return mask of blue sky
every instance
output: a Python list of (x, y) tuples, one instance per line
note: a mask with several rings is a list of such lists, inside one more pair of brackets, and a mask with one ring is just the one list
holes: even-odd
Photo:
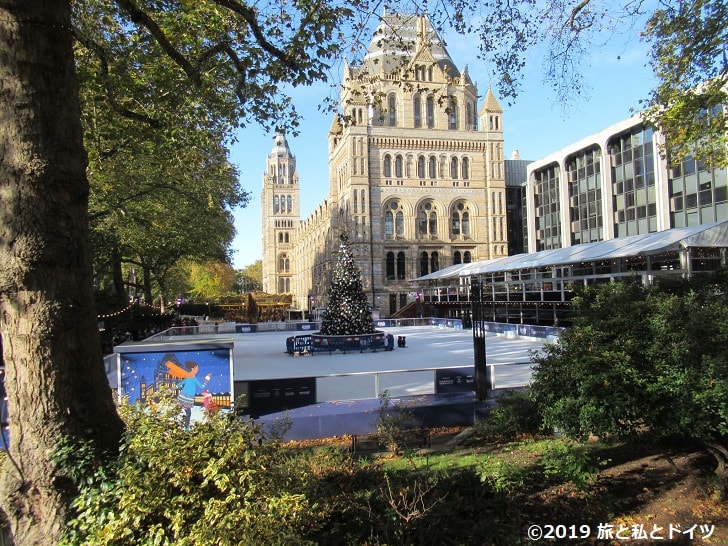
[[(594, 50), (582, 65), (587, 91), (577, 103), (567, 110), (555, 102), (555, 95), (543, 81), (542, 60), (536, 52), (528, 59), (521, 94), (510, 107), (503, 99), (505, 152), (508, 159), (516, 148), (522, 159), (537, 160), (631, 115), (639, 109), (639, 100), (646, 98), (654, 83), (651, 69), (647, 64), (648, 46), (639, 40), (638, 30), (626, 30), (612, 38), (607, 46)], [(310, 87), (297, 89), (292, 96), (295, 106), (303, 117), (298, 138), (287, 134), (290, 148), (297, 160), (301, 194), (301, 218), (305, 219), (326, 198), (328, 190), (328, 149), (327, 135), (332, 119), (331, 114), (319, 112), (317, 106), (329, 92), (329, 83), (321, 83)], [(237, 235), (233, 243), (233, 266), (242, 268), (262, 258), (260, 197), (267, 155), (273, 147), (273, 136), (255, 125), (239, 131), (237, 143), (231, 148), (230, 161), (239, 168), (242, 187), (252, 194), (247, 207), (234, 211)], [(491, 80), (489, 66), (477, 58), (471, 41), (452, 34), (443, 36), (451, 57), (461, 71), (467, 64), (471, 78), (478, 86), (479, 94), (484, 95)]]

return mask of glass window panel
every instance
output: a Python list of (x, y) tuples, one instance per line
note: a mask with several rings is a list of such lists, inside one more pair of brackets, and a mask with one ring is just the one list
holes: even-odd
[(397, 236), (403, 236), (404, 234), (404, 219), (403, 214), (400, 210), (396, 213), (395, 224), (395, 228)]

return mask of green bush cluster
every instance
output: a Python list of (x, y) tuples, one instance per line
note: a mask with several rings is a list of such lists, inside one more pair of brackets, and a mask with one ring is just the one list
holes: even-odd
[(600, 468), (606, 466), (609, 461), (595, 456), (586, 445), (567, 439), (561, 439), (550, 443), (548, 448), (541, 457), (541, 463), (545, 475), (557, 478), (560, 482), (571, 482), (577, 490), (584, 491), (597, 480)]
[(308, 490), (313, 478), (301, 467), (292, 463), (274, 438), (266, 438), (260, 427), (229, 414), (220, 413), (186, 430), (177, 415), (178, 411), (174, 403), (170, 401), (152, 406), (123, 406), (121, 412), (127, 427), (119, 457), (107, 465), (101, 464), (92, 457), (90, 448), (61, 449), (56, 456), (67, 461), (66, 468), (76, 468), (72, 477), (81, 490), (73, 505), (77, 515), (70, 528), (65, 544), (99, 545), (103, 544), (174, 545), (306, 544), (310, 542), (303, 538), (308, 525), (317, 519), (321, 510)]
[(378, 420), (377, 418), (376, 428), (381, 444), (394, 454), (399, 454), (403, 447), (409, 430), (415, 426), (414, 413), (411, 408), (407, 408), (397, 402), (393, 402), (387, 389), (379, 397)]
[(477, 432), (479, 436), (489, 441), (506, 441), (514, 439), (523, 434), (535, 434), (541, 431), (541, 417), (536, 406), (531, 400), (527, 388), (521, 391), (515, 390), (506, 392), (498, 396), (496, 405), (489, 413), (486, 419), (477, 423)]
[[(91, 446), (71, 442), (54, 454), (80, 492), (73, 505), (76, 513), (62, 545), (250, 545), (360, 544), (364, 545), (519, 544), (523, 534), (518, 522), (509, 517), (540, 482), (562, 480), (587, 488), (593, 483), (595, 462), (579, 444), (563, 441), (552, 448), (546, 439), (539, 443), (537, 460), (525, 465), (519, 460), (480, 454), (469, 458), (455, 453), (441, 455), (447, 461), (434, 464), (411, 453), (405, 465), (393, 465), (394, 459), (356, 458), (344, 448), (328, 447), (309, 450), (281, 443), (283, 430), (271, 431), (230, 413), (217, 413), (185, 430), (174, 401), (165, 399), (152, 406), (123, 406), (119, 409), (127, 426), (119, 456), (111, 461), (100, 461)], [(407, 412), (394, 411), (391, 433), (396, 434)], [(382, 416), (389, 415), (392, 401), (385, 397), (382, 402)]]

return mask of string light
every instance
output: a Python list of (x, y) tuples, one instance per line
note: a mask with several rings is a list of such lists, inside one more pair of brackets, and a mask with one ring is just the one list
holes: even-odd
[[(105, 314), (101, 314), (97, 315), (97, 319), (103, 319), (115, 317), (119, 316), (133, 308), (135, 304), (133, 303), (125, 308), (115, 312)], [(154, 311), (161, 311), (161, 307), (157, 306), (153, 306), (144, 302), (138, 302), (139, 304), (149, 308)]]

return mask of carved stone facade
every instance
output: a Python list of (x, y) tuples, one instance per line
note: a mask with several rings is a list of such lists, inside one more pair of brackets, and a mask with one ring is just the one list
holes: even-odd
[(267, 293), (291, 293), (293, 277), (296, 270), (293, 255), (296, 234), (300, 224), (299, 179), (296, 169), (296, 161), (283, 134), (277, 134), (275, 140), (274, 146), (267, 159), (267, 167), (263, 177), (263, 188), (261, 200), (262, 216), (262, 245), (263, 249), (262, 270), (263, 291)]
[[(329, 195), (306, 220), (298, 220), (298, 182), (294, 159), (283, 136), (279, 136), (269, 157), (263, 192), (263, 278), (265, 292), (291, 292), (296, 308), (306, 311), (325, 306), (330, 273), (335, 262), (339, 235), (345, 231), (362, 274), (363, 285), (372, 305), (384, 318), (416, 300), (409, 280), (458, 263), (502, 257), (508, 255), (503, 130), (503, 110), (489, 87), (479, 110), (478, 91), (466, 68), (460, 72), (427, 19), (416, 15), (385, 15), (360, 66), (346, 66), (341, 95), (342, 113), (333, 119), (329, 134)], [(285, 166), (286, 179), (279, 176), (281, 166)], [(280, 207), (285, 194), (285, 211)]]

